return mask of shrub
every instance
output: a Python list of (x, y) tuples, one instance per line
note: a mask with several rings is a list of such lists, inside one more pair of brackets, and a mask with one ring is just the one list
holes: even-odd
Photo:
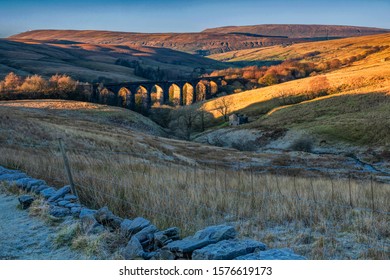
[(314, 98), (320, 96), (327, 95), (330, 87), (330, 84), (326, 76), (318, 76), (314, 78), (309, 82), (308, 94), (309, 93), (309, 98)]
[(258, 147), (257, 148), (256, 141), (237, 141), (232, 143), (231, 142), (231, 147), (240, 151), (256, 151)]
[(267, 86), (273, 85), (278, 83), (278, 79), (276, 75), (276, 74), (273, 73), (270, 73), (266, 74), (266, 75), (259, 79), (259, 83), (265, 85), (269, 85)]
[(302, 138), (295, 141), (291, 144), (290, 149), (296, 151), (308, 152), (308, 153), (312, 152), (313, 148), (313, 143), (311, 139), (307, 138)]

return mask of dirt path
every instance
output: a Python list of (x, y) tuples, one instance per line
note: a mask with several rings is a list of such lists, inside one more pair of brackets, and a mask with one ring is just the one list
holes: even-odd
[(8, 196), (4, 194), (0, 194), (0, 259), (32, 259), (36, 260), (43, 259), (47, 260), (85, 259), (85, 257), (65, 247), (59, 248), (54, 248), (52, 240), (56, 233), (57, 228), (48, 226), (41, 220), (37, 218), (29, 216), (28, 211), (17, 208), (19, 202), (15, 196)]

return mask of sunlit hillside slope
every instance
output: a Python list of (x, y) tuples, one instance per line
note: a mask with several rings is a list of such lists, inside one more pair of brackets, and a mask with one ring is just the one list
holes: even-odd
[[(266, 127), (273, 129), (282, 128), (301, 130), (332, 139), (354, 144), (390, 146), (389, 120), (390, 109), (389, 103), (390, 95), (390, 34), (371, 36), (336, 40), (329, 42), (320, 42), (300, 44), (284, 48), (278, 47), (259, 50), (250, 54), (243, 51), (237, 55), (234, 59), (260, 60), (265, 59), (285, 59), (298, 58), (309, 52), (316, 52), (317, 54), (309, 58), (304, 58), (300, 60), (310, 60), (316, 63), (326, 62), (335, 58), (342, 59), (361, 54), (367, 50), (378, 47), (377, 51), (364, 56), (360, 59), (334, 70), (329, 70), (319, 75), (231, 95), (225, 97), (229, 102), (231, 112), (239, 112), (247, 114), (252, 122), (239, 128), (246, 129), (252, 128), (259, 129)], [(328, 84), (326, 96), (316, 98), (312, 94), (313, 81), (317, 80), (319, 76), (325, 76)], [(205, 103), (203, 107), (217, 117), (221, 117), (215, 108), (219, 100), (215, 99)]]

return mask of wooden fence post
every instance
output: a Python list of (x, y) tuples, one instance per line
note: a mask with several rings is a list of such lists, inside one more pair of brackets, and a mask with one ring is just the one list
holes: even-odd
[(371, 196), (372, 204), (371, 202), (372, 206), (372, 211), (375, 211), (374, 195), (373, 180), (373, 176), (371, 175), (370, 180), (371, 192)]
[(352, 197), (351, 181), (351, 177), (352, 177), (350, 173), (348, 179), (349, 191), (349, 195), (350, 207), (353, 208)]
[(250, 168), (250, 172), (251, 188), (251, 208), (253, 209), (255, 206), (255, 196), (254, 185), (254, 181), (253, 168), (251, 163)]
[(59, 138), (59, 144), (60, 150), (62, 154), (64, 163), (65, 169), (68, 179), (71, 189), (72, 193), (76, 196), (78, 201), (79, 201), (79, 197), (76, 190), (73, 179), (67, 156), (66, 155), (65, 149), (64, 147), (62, 138)]

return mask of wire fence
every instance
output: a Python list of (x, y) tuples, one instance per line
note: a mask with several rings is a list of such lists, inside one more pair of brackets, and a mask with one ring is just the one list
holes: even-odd
[[(307, 240), (314, 239), (321, 231), (325, 236), (324, 242), (331, 243), (343, 227), (352, 227), (348, 230), (360, 236), (370, 236), (365, 241), (368, 249), (376, 248), (388, 254), (390, 230), (390, 186), (376, 181), (374, 175), (369, 176), (366, 180), (355, 180), (351, 175), (346, 178), (338, 178), (330, 174), (319, 177), (303, 177), (264, 173), (249, 163), (243, 164), (243, 168), (231, 168), (215, 164), (201, 162), (187, 163), (145, 159), (138, 153), (118, 150), (65, 147), (75, 187), (83, 204), (95, 208), (107, 206), (115, 213), (124, 217), (144, 216), (160, 227), (179, 226), (187, 235), (205, 226), (221, 223), (230, 223), (235, 225), (242, 235), (260, 238), (259, 232), (277, 228), (281, 225), (287, 227), (294, 225), (295, 235), (304, 235)], [(51, 144), (21, 144), (10, 141), (1, 145), (2, 155), (1, 164), (22, 170), (35, 177), (44, 179), (55, 185), (64, 185), (69, 183), (69, 178), (65, 172), (63, 155), (58, 146)], [(321, 252), (312, 252), (316, 257), (331, 258), (337, 255), (332, 244), (322, 246)], [(284, 245), (288, 246), (290, 241), (286, 241)]]

